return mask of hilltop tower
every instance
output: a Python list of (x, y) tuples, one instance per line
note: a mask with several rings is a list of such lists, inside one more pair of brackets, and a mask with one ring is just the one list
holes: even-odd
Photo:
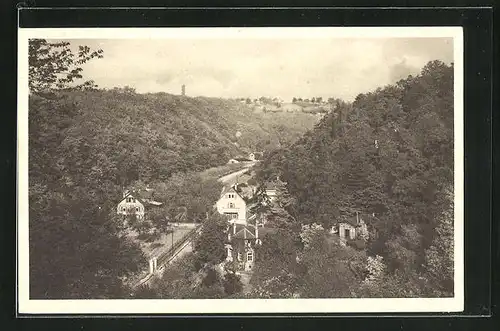
[(184, 83), (181, 87), (181, 92), (182, 96), (185, 96), (185, 87)]

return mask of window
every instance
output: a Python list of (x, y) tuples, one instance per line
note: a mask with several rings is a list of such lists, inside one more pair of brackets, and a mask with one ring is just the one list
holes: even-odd
[(235, 207), (234, 203), (229, 203), (228, 206), (228, 208), (235, 208)]
[(226, 214), (228, 218), (231, 219), (238, 218), (238, 213), (225, 213), (225, 216)]
[(242, 260), (242, 256), (241, 252), (238, 252), (237, 256), (237, 260), (240, 261)]
[(252, 262), (253, 260), (253, 253), (252, 251), (248, 251), (247, 254), (247, 261)]
[(139, 207), (136, 207), (136, 212), (139, 212)]

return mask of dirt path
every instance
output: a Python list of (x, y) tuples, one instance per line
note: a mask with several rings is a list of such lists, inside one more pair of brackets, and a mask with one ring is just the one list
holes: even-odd
[(230, 184), (236, 180), (238, 176), (242, 175), (244, 173), (250, 169), (254, 164), (250, 165), (250, 166), (238, 171), (232, 173), (219, 178), (219, 181), (223, 183), (224, 184)]

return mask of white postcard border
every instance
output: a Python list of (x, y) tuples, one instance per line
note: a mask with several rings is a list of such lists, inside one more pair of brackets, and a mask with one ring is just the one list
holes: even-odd
[[(464, 309), (464, 167), (463, 50), (463, 35), (461, 27), (297, 27), (276, 28), (90, 28), (18, 29), (18, 153), (17, 157), (18, 193), (17, 219), (18, 243), (17, 247), (18, 267), (17, 271), (18, 287), (17, 299), (18, 305), (18, 313), (27, 314), (187, 314), (214, 313), (338, 313), (458, 312)], [(454, 158), (455, 184), (454, 263), (455, 277), (454, 282), (455, 294), (453, 298), (356, 299), (352, 298), (340, 299), (209, 299), (141, 300), (137, 299), (119, 300), (30, 300), (29, 292), (28, 160), (28, 39), (33, 38), (56, 39), (140, 39), (170, 38), (174, 39), (235, 38), (288, 38), (293, 39), (310, 38), (421, 38), (453, 37), (454, 55)]]

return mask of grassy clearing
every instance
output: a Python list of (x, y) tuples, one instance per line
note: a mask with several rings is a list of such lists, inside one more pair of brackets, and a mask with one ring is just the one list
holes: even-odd
[(235, 164), (230, 164), (217, 167), (210, 168), (200, 173), (201, 177), (204, 179), (208, 179), (219, 178), (228, 174), (241, 170), (249, 165), (241, 163), (237, 163)]

